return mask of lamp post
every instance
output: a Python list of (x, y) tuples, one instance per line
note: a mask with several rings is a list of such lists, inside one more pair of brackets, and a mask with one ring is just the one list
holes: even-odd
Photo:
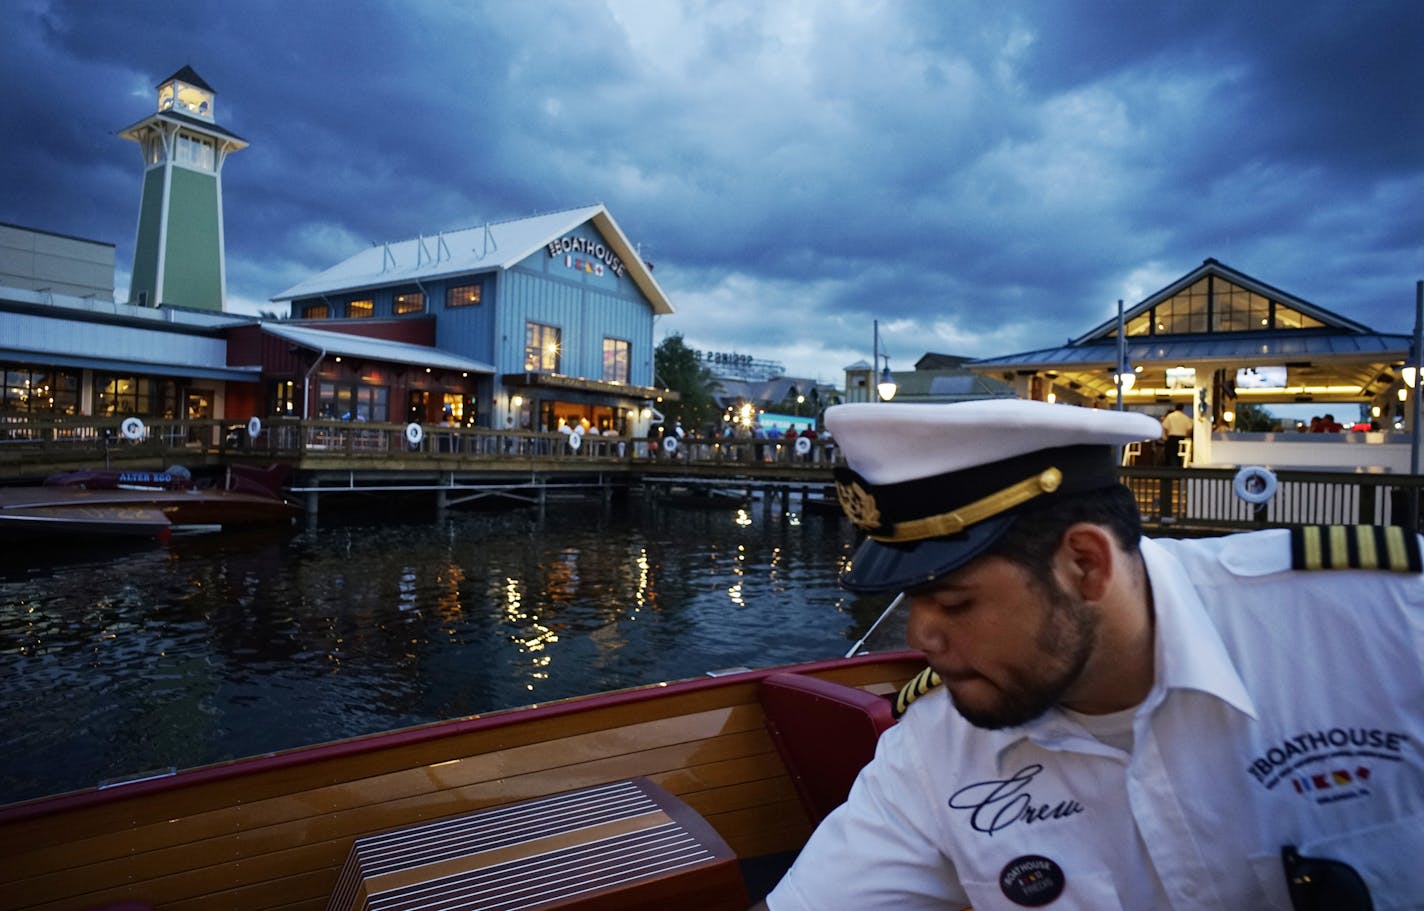
[[(894, 398), (898, 388), (888, 368), (888, 356), (881, 353), (879, 344), (878, 327), (878, 320), (873, 320), (874, 334), (873, 347), (872, 380), (876, 380), (875, 388), (877, 401), (888, 401)], [(877, 375), (881, 357), (885, 362), (884, 372)]]

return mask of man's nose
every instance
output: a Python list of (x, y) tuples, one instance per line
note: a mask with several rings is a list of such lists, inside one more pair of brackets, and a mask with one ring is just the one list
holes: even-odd
[(907, 642), (911, 648), (930, 654), (935, 654), (945, 650), (948, 640), (945, 632), (935, 620), (932, 612), (923, 605), (918, 598), (911, 596), (906, 631)]

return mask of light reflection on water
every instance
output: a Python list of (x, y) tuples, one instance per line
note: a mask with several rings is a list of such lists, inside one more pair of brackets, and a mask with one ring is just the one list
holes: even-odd
[(652, 509), (635, 501), (626, 507), (562, 504), (541, 521), (535, 511), (460, 514), (416, 524), (349, 524), (287, 532), (175, 539), (169, 546), (96, 551), (61, 562), (42, 552), (9, 552), (0, 568), (0, 718), (9, 739), (0, 768), (0, 803), (65, 790), (159, 768), (188, 766), (596, 691), (700, 675), (709, 670), (839, 656), (873, 623), (884, 602), (855, 599), (835, 587), (835, 571), (856, 543), (852, 527), (829, 517), (765, 514), (761, 503), (742, 510)]

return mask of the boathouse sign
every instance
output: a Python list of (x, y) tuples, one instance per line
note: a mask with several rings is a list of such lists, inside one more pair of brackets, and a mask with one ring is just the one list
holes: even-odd
[(624, 275), (625, 267), (620, 258), (604, 243), (591, 239), (574, 236), (565, 236), (549, 243), (546, 248), (550, 257), (563, 256), (566, 267), (602, 275), (604, 266), (620, 279)]

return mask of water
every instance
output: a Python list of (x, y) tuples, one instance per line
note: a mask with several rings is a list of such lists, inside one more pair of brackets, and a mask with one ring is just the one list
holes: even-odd
[(210, 535), (57, 556), (52, 548), (7, 551), (0, 559), (0, 718), (7, 737), (0, 769), (0, 804), (161, 769), (186, 767), (421, 723), (741, 666), (761, 666), (843, 655), (877, 617), (885, 601), (852, 597), (835, 586), (835, 570), (856, 545), (854, 527), (831, 516), (786, 516), (757, 502), (749, 510), (656, 508), (636, 500), (607, 508), (597, 503), (552, 504), (542, 521), (535, 509), (453, 514), (414, 521), (350, 520), (292, 531)]

